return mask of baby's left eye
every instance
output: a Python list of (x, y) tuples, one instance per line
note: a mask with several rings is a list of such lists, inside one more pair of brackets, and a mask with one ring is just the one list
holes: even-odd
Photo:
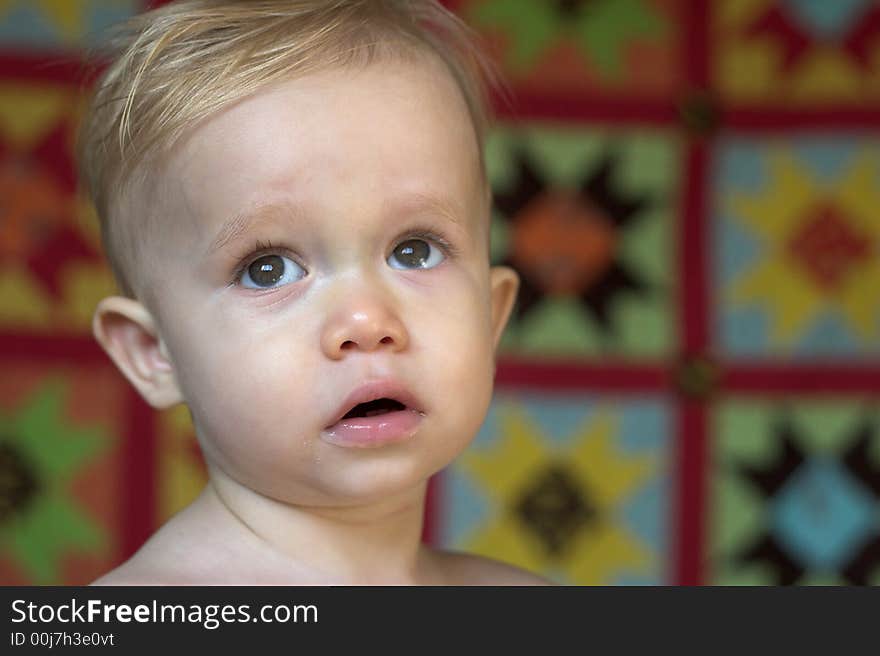
[(290, 258), (275, 254), (267, 254), (257, 258), (240, 273), (239, 282), (243, 287), (254, 289), (270, 289), (298, 281), (306, 275), (306, 271)]
[(392, 268), (404, 270), (411, 269), (425, 269), (432, 268), (440, 264), (445, 258), (441, 249), (436, 245), (423, 239), (413, 238), (401, 242), (392, 252), (387, 261)]

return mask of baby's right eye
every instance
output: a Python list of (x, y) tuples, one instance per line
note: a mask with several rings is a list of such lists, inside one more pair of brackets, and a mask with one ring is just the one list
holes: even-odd
[(267, 254), (257, 258), (243, 270), (240, 276), (240, 284), (246, 288), (257, 289), (268, 289), (285, 285), (302, 279), (306, 274), (305, 270), (290, 258), (277, 254)]

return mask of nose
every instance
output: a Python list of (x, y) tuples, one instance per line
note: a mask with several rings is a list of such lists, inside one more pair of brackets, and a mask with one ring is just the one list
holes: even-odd
[(392, 351), (401, 351), (408, 346), (408, 335), (405, 327), (397, 314), (386, 304), (377, 300), (360, 300), (359, 302), (342, 307), (332, 314), (325, 325), (321, 338), (321, 347), (327, 357), (336, 360), (342, 359), (348, 353), (356, 351), (370, 352), (379, 349), (388, 349)]

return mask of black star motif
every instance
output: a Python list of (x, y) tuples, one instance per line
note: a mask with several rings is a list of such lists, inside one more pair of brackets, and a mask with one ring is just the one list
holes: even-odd
[(595, 518), (595, 512), (589, 504), (581, 487), (566, 467), (557, 464), (547, 467), (532, 483), (520, 497), (514, 508), (516, 513), (529, 531), (538, 538), (548, 554), (553, 557), (559, 557), (575, 535)]
[(875, 427), (869, 422), (865, 420), (859, 428), (856, 436), (850, 449), (843, 455), (842, 460), (847, 468), (864, 486), (870, 490), (880, 499), (880, 466), (872, 462), (869, 454), (871, 441), (877, 439)]
[(18, 451), (9, 444), (0, 439), (0, 524), (9, 520), (14, 515), (26, 507), (36, 494), (38, 487), (37, 481), (31, 468)]
[(589, 0), (555, 0), (555, 5), (558, 12), (563, 19), (570, 19), (574, 18), (588, 1)]
[[(573, 193), (551, 188), (534, 169), (524, 152), (518, 152), (515, 156), (517, 170), (514, 184), (507, 190), (495, 195), (495, 205), (510, 222), (514, 236), (528, 224), (532, 227), (537, 207), (543, 203), (545, 215), (551, 215), (553, 226), (542, 233), (544, 237), (551, 233), (549, 248), (553, 249), (553, 244), (570, 246), (575, 230), (593, 230), (611, 243), (630, 225), (637, 221), (649, 204), (647, 195), (634, 195), (622, 192), (614, 184), (614, 174), (618, 166), (617, 156), (607, 151), (594, 169)], [(540, 273), (554, 266), (561, 270), (583, 268), (584, 264), (571, 257), (571, 253), (543, 253), (540, 263), (514, 252), (509, 254), (504, 263), (516, 269), (522, 278), (516, 313), (520, 320), (547, 296), (562, 293), (575, 293), (607, 337), (613, 332), (611, 309), (616, 299), (623, 294), (644, 294), (650, 292), (649, 285), (628, 268), (611, 244), (608, 258), (593, 265), (595, 269), (577, 289), (560, 292)], [(553, 198), (566, 198), (562, 203), (553, 204)]]
[[(851, 447), (841, 458), (842, 462), (855, 478), (859, 480), (880, 502), (880, 466), (870, 458), (870, 442), (877, 439), (876, 428), (871, 422), (866, 420), (857, 430), (857, 435)], [(870, 584), (870, 576), (880, 565), (880, 531), (874, 538), (864, 544), (862, 548), (842, 571), (843, 576), (850, 584), (863, 586)]]
[(741, 473), (759, 489), (765, 497), (770, 498), (775, 495), (789, 478), (801, 465), (805, 459), (804, 455), (797, 443), (793, 428), (789, 422), (780, 422), (776, 428), (776, 433), (779, 440), (781, 449), (775, 462), (765, 468), (751, 467), (745, 465), (741, 466)]
[[(768, 500), (772, 499), (807, 459), (798, 445), (794, 429), (790, 422), (783, 420), (777, 424), (776, 433), (781, 443), (781, 449), (775, 461), (764, 467), (740, 465), (739, 470)], [(742, 562), (759, 562), (769, 566), (774, 570), (778, 584), (785, 585), (795, 584), (806, 572), (806, 568), (772, 534), (773, 527), (769, 526), (761, 536), (736, 558)], [(854, 479), (860, 482), (880, 500), (880, 467), (871, 459), (869, 451), (871, 441), (877, 439), (876, 427), (866, 420), (858, 427), (851, 446), (840, 458), (840, 462), (850, 473)], [(875, 529), (875, 534), (865, 539), (847, 563), (842, 565), (838, 574), (850, 583), (856, 585), (867, 585), (872, 574), (880, 564), (880, 534)]]

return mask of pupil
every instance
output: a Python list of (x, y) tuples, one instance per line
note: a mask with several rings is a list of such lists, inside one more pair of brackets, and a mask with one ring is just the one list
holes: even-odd
[(414, 239), (408, 240), (399, 245), (396, 250), (396, 256), (399, 262), (405, 266), (417, 268), (422, 268), (429, 257), (429, 245), (423, 240)]
[(249, 266), (249, 273), (252, 279), (257, 285), (264, 286), (271, 286), (280, 280), (284, 272), (284, 264), (282, 258), (276, 255), (267, 255), (269, 256), (260, 257)]

